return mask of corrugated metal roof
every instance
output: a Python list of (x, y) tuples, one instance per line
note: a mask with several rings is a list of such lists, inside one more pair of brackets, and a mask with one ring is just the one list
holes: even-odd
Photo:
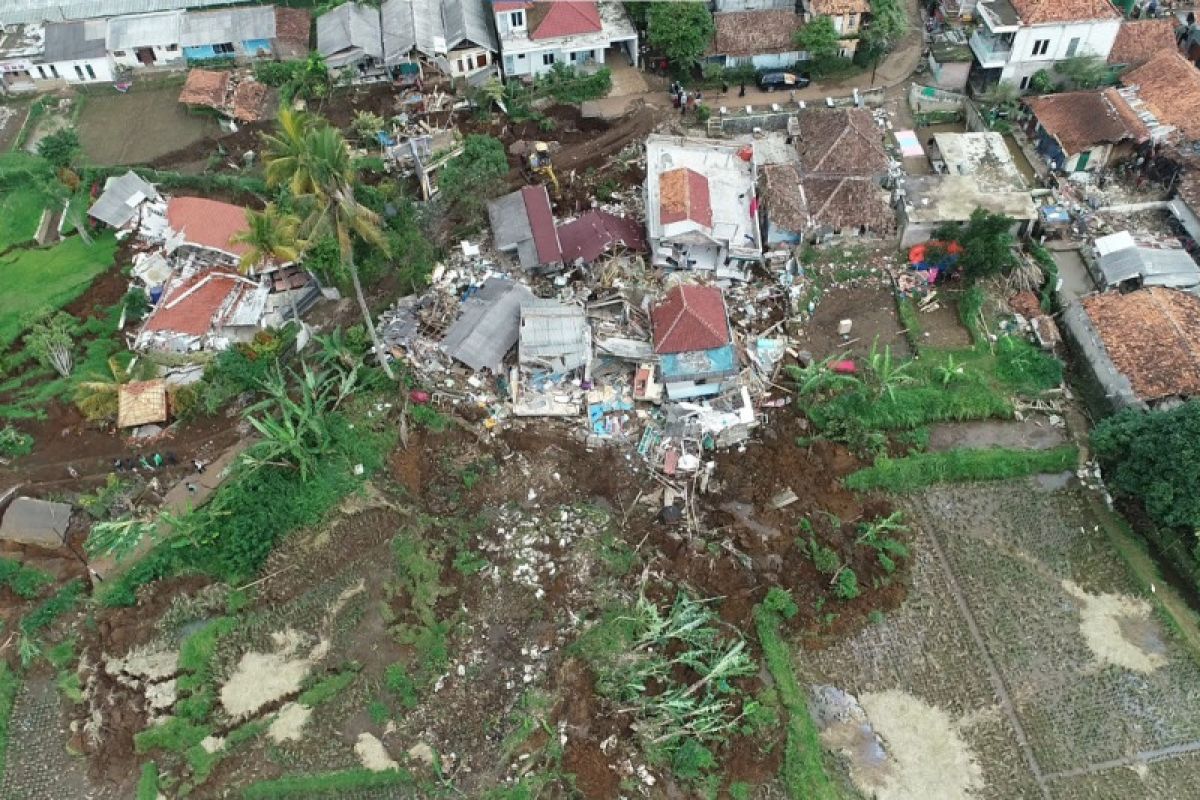
[(557, 373), (572, 370), (584, 365), (590, 359), (591, 349), (590, 330), (583, 309), (577, 306), (569, 306), (553, 300), (535, 300), (525, 302), (521, 306), (519, 359), (526, 366), (548, 368)]
[(146, 199), (156, 199), (158, 194), (154, 186), (131, 170), (121, 176), (109, 179), (103, 192), (88, 211), (88, 215), (113, 227), (120, 227), (130, 220), (136, 212), (139, 205)]
[(178, 44), (184, 15), (182, 11), (169, 11), (161, 13), (142, 14), (116, 17), (108, 21), (107, 46), (110, 51), (129, 50), (142, 47), (163, 46)]
[(205, 12), (194, 12), (185, 14), (181, 28), (179, 45), (187, 47), (255, 40), (274, 40), (276, 33), (276, 19), (273, 7), (232, 8)]
[(518, 340), (521, 306), (535, 298), (525, 286), (506, 279), (489, 278), (475, 295), (464, 302), (459, 317), (448, 330), (441, 343), (441, 348), (446, 354), (476, 370), (486, 368), (497, 374), (501, 372), (505, 356)]
[(42, 58), (48, 63), (99, 58), (105, 57), (107, 52), (103, 27), (97, 30), (94, 23), (83, 21), (46, 24), (45, 29), (45, 40)]
[(1143, 285), (1176, 288), (1187, 288), (1200, 285), (1200, 267), (1183, 248), (1160, 248), (1135, 246), (1111, 252), (1099, 258), (1099, 267), (1107, 286), (1115, 286), (1128, 280), (1140, 278)]
[[(466, 40), (497, 52), (498, 48), (483, 0), (388, 0), (377, 10), (354, 3), (346, 3), (317, 18), (318, 47), (331, 66), (337, 67), (354, 60), (364, 54), (378, 58), (381, 23), (384, 60), (390, 64), (403, 59), (415, 48), (428, 56), (444, 55)], [(330, 56), (350, 50), (345, 58), (329, 61)]]
[(252, 0), (1, 0), (0, 5), (0, 24), (13, 24), (107, 17), (129, 14), (138, 14), (163, 11), (242, 4)]
[(317, 17), (317, 49), (326, 59), (328, 66), (340, 67), (366, 56), (383, 59), (383, 51), (381, 47), (379, 15), (377, 10), (351, 3), (347, 3)]

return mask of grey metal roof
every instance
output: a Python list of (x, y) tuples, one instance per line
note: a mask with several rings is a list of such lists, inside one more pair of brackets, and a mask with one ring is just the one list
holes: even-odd
[(108, 21), (107, 45), (110, 51), (129, 50), (142, 47), (163, 46), (179, 43), (184, 13), (180, 11), (169, 11), (158, 13), (131, 15), (115, 17)]
[(345, 3), (316, 18), (317, 38), (317, 49), (326, 59), (327, 64), (332, 67), (340, 67), (368, 56), (378, 59), (384, 58), (381, 46), (379, 14), (378, 10), (352, 3)]
[(495, 247), (502, 251), (509, 251), (520, 246), (521, 242), (532, 241), (532, 232), (527, 211), (521, 191), (518, 190), (488, 202), (488, 215), (493, 234)]
[(417, 31), (419, 26), (423, 36), (428, 36), (430, 21), (426, 19), (416, 20), (413, 13), (413, 4), (408, 0), (387, 0), (380, 8), (384, 42), (383, 46), (385, 61), (390, 63), (404, 59), (417, 43)]
[(161, 11), (233, 5), (253, 0), (0, 0), (0, 24), (11, 24), (109, 17), (127, 14), (137, 14)]
[[(450, 51), (463, 42), (468, 41), (496, 52), (499, 48), (492, 25), (492, 15), (485, 5), (485, 0), (443, 0), (441, 8), (445, 40)], [(425, 0), (435, 4), (437, 0)]]
[(72, 508), (68, 504), (23, 497), (13, 499), (4, 515), (3, 521), (0, 525), (0, 539), (52, 548), (56, 548), (62, 545), (71, 518)]
[(531, 367), (548, 369), (555, 373), (567, 372), (582, 366), (590, 360), (591, 352), (590, 328), (583, 310), (580, 306), (567, 305), (553, 300), (535, 300), (522, 304), (519, 337), (519, 357), (521, 364)]
[(181, 27), (179, 45), (187, 47), (275, 38), (276, 24), (274, 8), (270, 6), (254, 6), (256, 7), (232, 8), (211, 11), (185, 13)]
[(476, 370), (487, 368), (498, 375), (502, 370), (504, 357), (518, 341), (521, 305), (535, 299), (525, 286), (506, 279), (492, 278), (488, 279), (478, 291), (464, 302), (459, 317), (447, 331), (441, 342), (441, 349), (449, 356)]
[(158, 194), (154, 186), (131, 170), (121, 176), (110, 178), (106, 183), (104, 190), (88, 211), (88, 215), (113, 227), (121, 227), (135, 215), (141, 202), (147, 199), (156, 199)]
[(1100, 256), (1098, 263), (1106, 286), (1114, 286), (1128, 280), (1140, 278), (1143, 286), (1160, 286), (1174, 288), (1186, 288), (1200, 285), (1200, 267), (1183, 248), (1157, 248), (1136, 246), (1119, 250)]
[(45, 39), (42, 57), (47, 63), (98, 58), (104, 58), (107, 53), (105, 41), (105, 25), (98, 21), (73, 21), (62, 23), (53, 23), (45, 25)]

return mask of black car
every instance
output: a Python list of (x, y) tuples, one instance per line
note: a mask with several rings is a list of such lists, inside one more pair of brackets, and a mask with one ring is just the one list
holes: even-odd
[(810, 79), (804, 76), (786, 72), (769, 72), (761, 75), (758, 82), (760, 89), (770, 92), (779, 89), (799, 89), (807, 87), (810, 83)]

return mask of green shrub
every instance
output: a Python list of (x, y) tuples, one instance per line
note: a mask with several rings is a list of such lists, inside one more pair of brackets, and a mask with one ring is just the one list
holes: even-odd
[(136, 790), (136, 800), (157, 800), (159, 793), (159, 774), (157, 766), (154, 762), (147, 762), (143, 766)]
[(1059, 387), (1063, 379), (1063, 364), (1055, 357), (1039, 349), (1024, 339), (1004, 335), (998, 340), (996, 350), (996, 376), (1018, 393), (1033, 394)]
[(12, 711), (16, 696), (20, 686), (20, 678), (5, 661), (0, 661), (0, 779), (5, 775), (7, 760), (7, 753), (10, 736), (10, 723)]
[(311, 708), (321, 704), (331, 699), (352, 683), (359, 673), (354, 669), (348, 669), (326, 678), (316, 683), (300, 694), (297, 700), (300, 704)]
[(837, 572), (841, 565), (841, 559), (836, 551), (818, 542), (814, 538), (809, 540), (808, 549), (816, 569), (823, 574), (832, 575)]
[(27, 567), (16, 561), (5, 557), (0, 557), (0, 584), (6, 585), (18, 596), (27, 600), (37, 597), (45, 587), (51, 585), (54, 581), (52, 576), (35, 568)]
[(717, 762), (710, 750), (694, 738), (686, 738), (674, 751), (671, 764), (674, 775), (684, 781), (693, 781), (698, 780), (717, 766)]
[(895, 459), (885, 457), (877, 459), (874, 465), (851, 474), (844, 480), (846, 487), (860, 491), (879, 489), (902, 492), (915, 490), (933, 484), (1007, 479), (1041, 473), (1055, 473), (1076, 469), (1079, 451), (1073, 446), (1062, 446), (1041, 451), (998, 448), (961, 449), (935, 453), (921, 453)]
[(388, 666), (385, 672), (385, 684), (387, 688), (401, 703), (407, 709), (415, 709), (419, 702), (416, 685), (403, 664), (396, 663)]
[(407, 770), (389, 770), (377, 772), (361, 768), (309, 775), (291, 776), (252, 784), (242, 789), (242, 797), (246, 800), (273, 800), (277, 798), (302, 798), (333, 795), (399, 786), (407, 786), (413, 783), (412, 775)]
[(159, 749), (175, 753), (181, 753), (198, 744), (211, 734), (210, 726), (196, 725), (179, 717), (173, 717), (162, 723), (134, 734), (134, 750), (139, 754)]
[(858, 585), (856, 573), (849, 567), (845, 567), (838, 573), (835, 585), (835, 595), (840, 599), (846, 601), (852, 600), (860, 596), (861, 592)]
[(903, 296), (897, 296), (897, 308), (900, 321), (903, 326), (906, 339), (914, 352), (918, 351), (923, 346), (922, 327), (919, 315), (911, 298)]
[(6, 425), (0, 429), (0, 457), (8, 458), (10, 459), (26, 455), (32, 452), (34, 444), (33, 437), (18, 430), (10, 425)]
[(52, 625), (59, 617), (74, 608), (84, 591), (84, 583), (78, 579), (74, 579), (65, 585), (54, 594), (34, 609), (22, 619), (19, 626), (22, 633), (27, 636), (31, 637)]
[(981, 286), (973, 284), (961, 294), (958, 300), (958, 310), (960, 321), (969, 332), (973, 340), (977, 343), (984, 341), (984, 337), (980, 328), (979, 317), (986, 298), (986, 294)]

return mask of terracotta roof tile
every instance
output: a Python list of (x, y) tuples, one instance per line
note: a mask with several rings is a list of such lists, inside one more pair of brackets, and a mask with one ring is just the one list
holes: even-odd
[(1119, 18), (1121, 15), (1108, 0), (1009, 0), (1024, 24)]
[(765, 10), (761, 11), (732, 12), (714, 14), (715, 32), (712, 53), (740, 57), (762, 54), (791, 52), (799, 49), (794, 40), (795, 33), (802, 27), (802, 20), (800, 16), (789, 10)]
[(660, 303), (651, 310), (651, 320), (654, 334), (655, 352), (661, 355), (714, 349), (730, 343), (730, 336), (726, 308), (721, 289), (712, 286), (678, 285), (669, 290)]
[(825, 177), (804, 176), (801, 181), (809, 215), (809, 225), (815, 227), (827, 227), (837, 230), (852, 230), (863, 226), (878, 234), (888, 234), (895, 229), (895, 218), (888, 201), (886, 193), (870, 178), (857, 176)]
[(254, 81), (242, 81), (235, 89), (232, 103), (231, 116), (239, 122), (253, 122), (260, 121), (266, 118), (270, 93), (270, 89), (264, 84)]
[(800, 185), (800, 173), (794, 165), (785, 164), (765, 165), (761, 171), (764, 186), (763, 199), (768, 219), (771, 224), (783, 230), (798, 234), (807, 228), (808, 211), (803, 192)]
[(1200, 297), (1183, 291), (1154, 287), (1123, 294), (1112, 292), (1090, 296), (1081, 301), (1107, 352), (1116, 369), (1127, 378), (1138, 397), (1147, 402), (1175, 396), (1191, 397), (1200, 395)]
[(848, 13), (869, 13), (871, 9), (869, 0), (809, 0), (808, 6), (813, 14), (820, 15), (840, 15)]
[(276, 35), (277, 40), (302, 47), (306, 50), (309, 48), (312, 23), (312, 14), (305, 9), (291, 8), (281, 5), (275, 5)]
[(631, 218), (617, 216), (602, 210), (596, 209), (584, 213), (574, 220), (558, 227), (558, 234), (562, 249), (562, 260), (570, 265), (580, 259), (585, 263), (590, 263), (614, 246), (619, 245), (632, 250), (643, 251), (647, 249), (643, 227)]
[(708, 228), (712, 228), (712, 212), (710, 191), (707, 177), (687, 168), (677, 168), (661, 173), (659, 177), (660, 209), (660, 222), (665, 225), (686, 220), (690, 220)]
[(796, 144), (802, 170), (806, 173), (820, 173), (836, 175), (886, 175), (890, 159), (883, 145), (883, 134), (875, 122), (869, 110), (852, 108), (847, 109), (805, 109), (798, 114), (799, 134)]
[(1046, 131), (1057, 139), (1069, 155), (1075, 155), (1097, 144), (1116, 143), (1126, 140), (1141, 142), (1149, 138), (1150, 133), (1114, 87), (1102, 90), (1066, 92), (1029, 98), (1024, 101)]
[(248, 246), (232, 242), (232, 237), (247, 230), (246, 211), (241, 207), (218, 201), (195, 197), (177, 197), (170, 198), (167, 209), (167, 218), (170, 228), (177, 233), (182, 233), (187, 243), (221, 251), (240, 257), (249, 250)]
[(171, 288), (154, 308), (143, 326), (145, 331), (168, 331), (193, 336), (201, 336), (209, 332), (217, 320), (218, 312), (232, 307), (233, 301), (249, 284), (233, 270), (214, 269), (202, 271)]
[(165, 379), (131, 382), (120, 386), (118, 390), (118, 427), (123, 428), (162, 422), (167, 419), (167, 396)]
[(196, 105), (220, 110), (224, 104), (230, 76), (230, 72), (199, 69), (192, 69), (188, 73), (184, 86), (179, 96), (178, 102), (188, 105)]
[(1108, 58), (1108, 63), (1123, 65), (1134, 68), (1140, 66), (1148, 61), (1161, 50), (1174, 50), (1176, 46), (1174, 29), (1176, 24), (1172, 18), (1127, 20), (1122, 22)]
[(1137, 96), (1159, 122), (1174, 126), (1189, 139), (1200, 139), (1200, 71), (1175, 50), (1160, 52), (1144, 65), (1123, 75), (1121, 79), (1126, 86), (1137, 86)]
[(595, 0), (555, 0), (531, 3), (528, 13), (528, 22), (529, 38), (534, 40), (598, 32), (602, 30), (602, 26), (599, 9)]

